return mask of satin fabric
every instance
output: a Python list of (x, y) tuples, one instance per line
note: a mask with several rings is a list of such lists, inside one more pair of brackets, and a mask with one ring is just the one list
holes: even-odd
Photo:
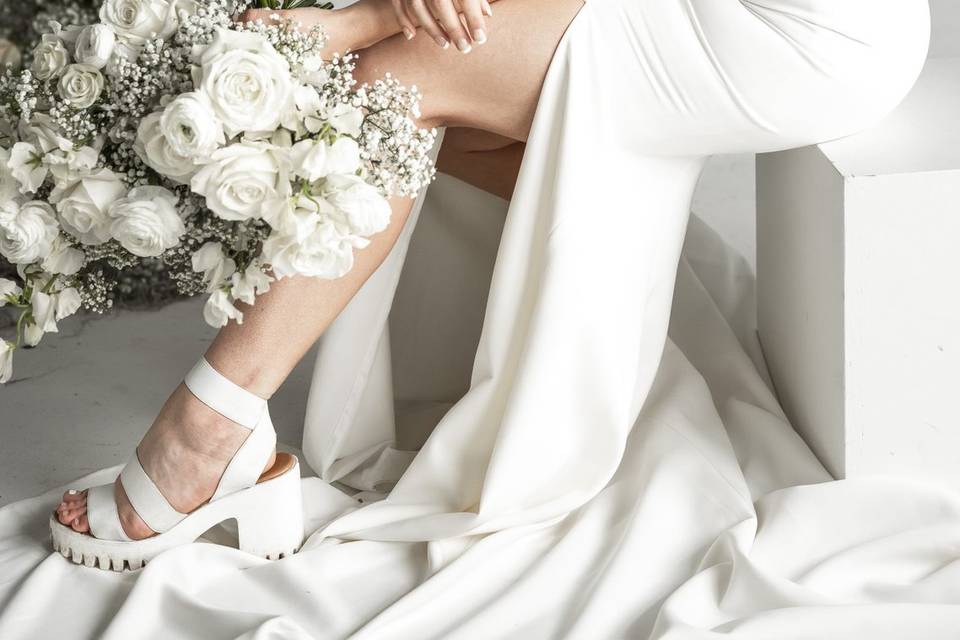
[[(912, 0), (594, 1), (583, 8), (561, 43), (546, 81), (515, 195), (509, 205), (446, 177), (430, 188), (395, 250), (322, 340), (307, 416), (302, 453), (319, 476), (304, 479), (304, 506), (311, 535), (300, 555), (271, 564), (222, 545), (195, 544), (166, 553), (138, 574), (111, 574), (72, 565), (48, 549), (44, 524), (59, 491), (0, 509), (0, 637), (7, 638), (794, 638), (956, 638), (960, 623), (960, 496), (934, 487), (877, 478), (834, 482), (792, 429), (770, 390), (753, 330), (752, 278), (746, 265), (689, 212), (690, 197), (707, 154), (782, 148), (843, 135), (879, 119), (903, 97), (922, 66), (929, 26), (925, 2)], [(117, 471), (110, 468), (90, 478), (107, 482)], [(227, 541), (231, 533), (217, 530), (209, 538)]]

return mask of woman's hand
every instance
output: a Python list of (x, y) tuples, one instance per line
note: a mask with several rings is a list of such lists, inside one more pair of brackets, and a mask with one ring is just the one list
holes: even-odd
[(484, 16), (492, 16), (492, 10), (488, 0), (390, 0), (398, 21), (407, 39), (415, 38), (417, 25), (422, 28), (443, 48), (447, 48), (452, 41), (462, 53), (468, 53), (474, 44), (483, 44), (486, 40), (486, 26)]

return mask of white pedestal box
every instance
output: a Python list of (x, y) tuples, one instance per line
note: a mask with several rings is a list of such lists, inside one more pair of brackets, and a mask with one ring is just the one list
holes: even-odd
[(960, 490), (960, 59), (931, 60), (914, 92), (892, 116), (874, 129), (840, 141), (758, 157), (757, 271), (760, 338), (778, 395), (794, 425), (831, 473), (839, 478), (881, 473), (915, 477)]

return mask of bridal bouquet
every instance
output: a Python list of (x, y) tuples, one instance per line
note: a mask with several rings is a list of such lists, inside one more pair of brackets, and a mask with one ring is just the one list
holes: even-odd
[(251, 303), (277, 279), (297, 275), (337, 279), (352, 269), (354, 253), (390, 223), (389, 196), (414, 196), (435, 174), (428, 154), (436, 135), (415, 125), (420, 95), (389, 77), (360, 87), (352, 76), (355, 60), (351, 55), (325, 60), (319, 55), (326, 39), (322, 31), (299, 32), (294, 24), (234, 23), (230, 18), (249, 4), (238, 0), (104, 0), (96, 23), (66, 27), (54, 22), (30, 52), (0, 47), (0, 173), (0, 259), (16, 277), (0, 279), (0, 306), (11, 305), (18, 319), (14, 341), (0, 340), (0, 383), (10, 379), (14, 348), (37, 345), (46, 333), (57, 332), (57, 322), (83, 308), (99, 313), (110, 307), (119, 276), (146, 261), (162, 261), (181, 294), (209, 296), (202, 315), (215, 328), (243, 317), (235, 302)]

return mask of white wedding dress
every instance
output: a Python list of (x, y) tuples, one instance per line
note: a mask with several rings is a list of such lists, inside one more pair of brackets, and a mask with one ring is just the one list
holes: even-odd
[[(637, 638), (958, 638), (960, 629), (960, 494), (883, 478), (834, 482), (790, 427), (767, 382), (752, 330), (752, 275), (699, 220), (687, 221), (691, 195), (707, 154), (767, 150), (826, 140), (868, 126), (889, 111), (909, 89), (923, 61), (930, 22), (924, 0), (590, 0), (571, 26), (554, 56), (513, 199), (507, 204), (446, 177), (430, 188), (396, 249), (323, 338), (308, 408), (302, 453), (318, 475), (302, 481), (310, 538), (298, 556), (269, 563), (224, 546), (197, 544), (167, 552), (137, 574), (112, 574), (73, 565), (49, 550), (45, 523), (57, 491), (0, 509), (0, 639), (23, 638)], [(113, 478), (113, 469), (93, 475), (93, 484)]]

